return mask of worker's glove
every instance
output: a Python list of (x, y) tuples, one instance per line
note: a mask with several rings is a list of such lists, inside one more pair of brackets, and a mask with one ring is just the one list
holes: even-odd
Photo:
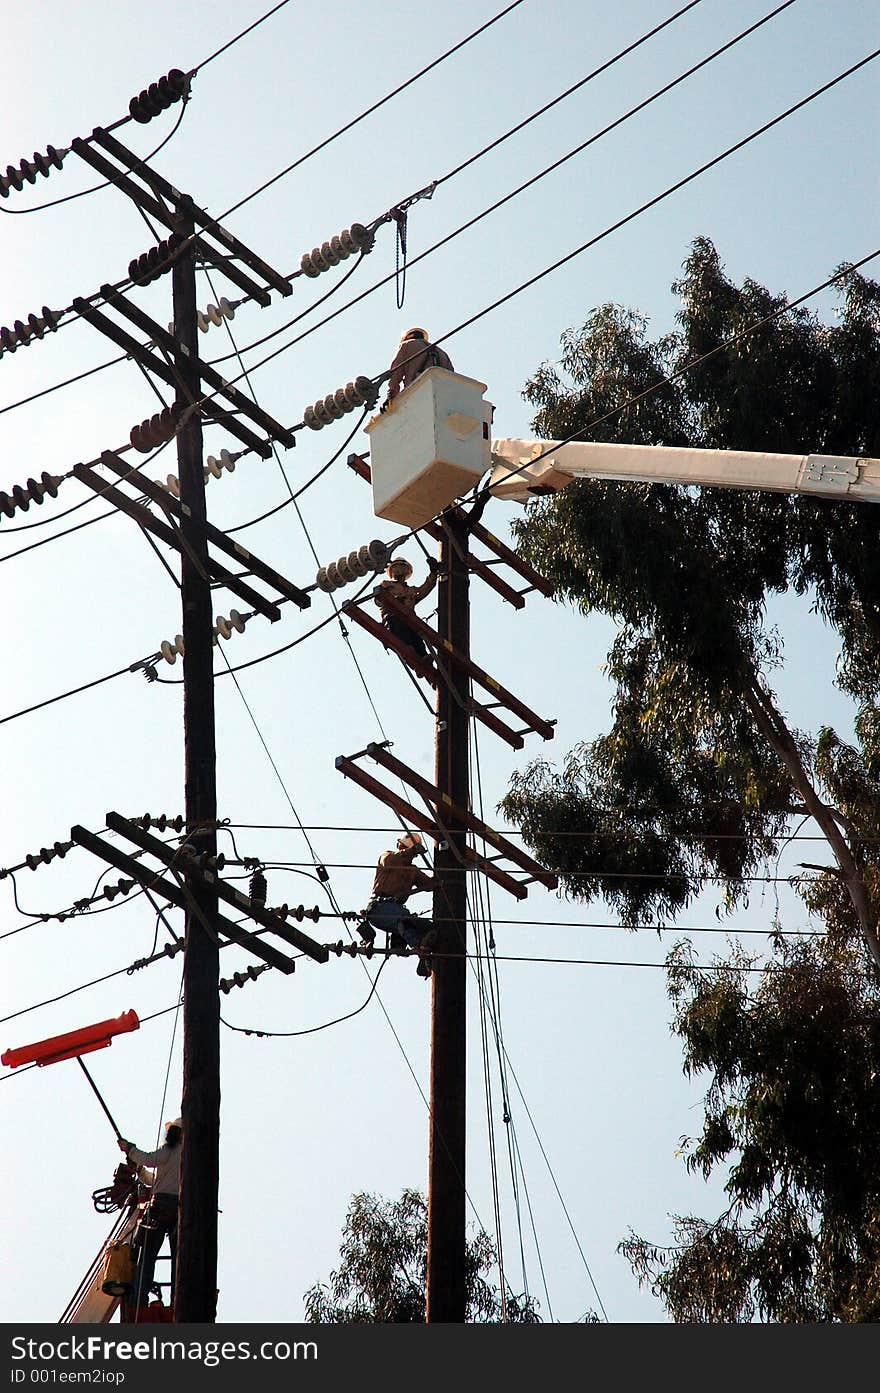
[(119, 1148), (123, 1153), (127, 1154), (132, 1144), (126, 1140), (120, 1137), (121, 1138), (117, 1138), (117, 1143)]
[(429, 556), (427, 560), (427, 564), (430, 571), (435, 575), (439, 573), (441, 569), (440, 563), (436, 557)]
[(380, 414), (383, 414), (388, 411), (392, 404), (392, 400), (389, 398), (384, 401), (380, 406)]

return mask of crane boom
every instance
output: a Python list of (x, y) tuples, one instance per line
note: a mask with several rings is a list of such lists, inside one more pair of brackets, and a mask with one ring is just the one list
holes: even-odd
[(780, 454), (588, 442), (560, 442), (538, 439), (507, 439), (491, 440), (493, 469), (488, 488), (497, 497), (523, 503), (538, 494), (557, 491), (579, 478), (705, 485), (719, 487), (803, 493), (866, 502), (880, 502), (880, 460), (871, 458)]

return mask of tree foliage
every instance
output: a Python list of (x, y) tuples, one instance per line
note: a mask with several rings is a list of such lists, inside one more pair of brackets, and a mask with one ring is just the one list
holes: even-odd
[(712, 1223), (691, 1216), (676, 1219), (674, 1244), (662, 1248), (632, 1234), (621, 1246), (639, 1279), (650, 1284), (676, 1321), (875, 1322), (880, 1316), (880, 1004), (869, 984), (861, 954), (826, 941), (814, 946), (779, 944), (774, 964), (763, 972), (758, 990), (748, 990), (749, 959), (739, 952), (712, 976), (694, 969), (685, 944), (670, 956), (670, 991), (676, 1006), (674, 1029), (683, 1039), (686, 1072), (711, 1072), (702, 1133), (697, 1139), (682, 1138), (689, 1168), (707, 1176), (716, 1167), (728, 1166), (729, 1208)]
[[(564, 893), (586, 900), (607, 893), (633, 924), (682, 909), (694, 897), (704, 874), (736, 878), (754, 874), (791, 813), (804, 812), (817, 819), (844, 879), (860, 931), (880, 964), (874, 854), (855, 827), (845, 828), (833, 813), (818, 763), (817, 735), (792, 729), (777, 705), (769, 682), (784, 649), (765, 619), (768, 598), (786, 590), (809, 592), (840, 638), (838, 683), (860, 703), (862, 725), (875, 723), (880, 681), (880, 644), (873, 639), (880, 600), (876, 510), (871, 506), (802, 495), (581, 480), (549, 498), (534, 501), (514, 527), (520, 550), (585, 615), (597, 609), (616, 620), (620, 631), (607, 663), (616, 691), (613, 725), (606, 735), (571, 752), (562, 771), (538, 760), (517, 775), (502, 806), (542, 857), (561, 869)], [(564, 335), (561, 370), (544, 365), (526, 386), (539, 436), (854, 456), (880, 453), (880, 423), (874, 406), (880, 386), (880, 286), (854, 273), (844, 277), (839, 322), (830, 328), (802, 308), (790, 309), (758, 331), (713, 352), (786, 304), (750, 280), (738, 288), (726, 278), (712, 243), (698, 238), (674, 287), (681, 300), (677, 332), (651, 344), (643, 320), (610, 304), (593, 311), (581, 329)], [(623, 412), (619, 407), (657, 381), (664, 385)], [(559, 836), (575, 826), (591, 834), (578, 840)], [(742, 895), (731, 878), (728, 908)]]
[[(425, 1319), (425, 1284), (427, 1241), (427, 1205), (420, 1192), (406, 1188), (398, 1200), (381, 1200), (364, 1192), (353, 1195), (346, 1217), (339, 1265), (326, 1284), (316, 1284), (305, 1295), (306, 1322), (315, 1323), (423, 1323)], [(466, 1309), (468, 1322), (493, 1323), (502, 1320), (502, 1303), (498, 1288), (488, 1281), (488, 1274), (497, 1262), (497, 1253), (488, 1235), (481, 1231), (468, 1240), (466, 1248)], [(540, 1323), (533, 1298), (509, 1294), (506, 1298), (506, 1320), (510, 1323)]]
[[(727, 910), (744, 901), (746, 878), (760, 873), (795, 818), (810, 819), (825, 838), (825, 855), (794, 883), (807, 908), (825, 922), (819, 946), (790, 948), (777, 936), (771, 966), (751, 993), (746, 960), (736, 953), (707, 980), (680, 948), (670, 964), (670, 987), (688, 1072), (710, 1074), (703, 1133), (688, 1151), (688, 1164), (703, 1174), (727, 1167), (730, 1207), (716, 1222), (681, 1216), (669, 1249), (631, 1235), (622, 1248), (637, 1271), (680, 1320), (876, 1320), (880, 1309), (880, 1020), (877, 1007), (880, 960), (880, 554), (876, 506), (792, 493), (582, 481), (532, 503), (514, 527), (518, 548), (585, 616), (598, 609), (619, 625), (606, 667), (615, 692), (609, 731), (572, 749), (561, 768), (536, 760), (515, 776), (501, 807), (543, 861), (559, 871), (563, 894), (586, 902), (602, 896), (633, 926), (678, 915), (699, 894), (708, 875), (725, 881)], [(676, 331), (652, 343), (643, 318), (604, 304), (563, 336), (561, 366), (542, 365), (526, 386), (538, 436), (803, 454), (880, 456), (880, 285), (841, 267), (836, 322), (830, 325), (748, 279), (739, 287), (726, 276), (712, 242), (698, 238), (673, 289), (680, 301)], [(791, 725), (772, 690), (773, 676), (784, 661), (784, 641), (767, 622), (767, 602), (785, 591), (809, 597), (840, 643), (835, 682), (857, 705), (852, 742), (827, 726), (807, 733)]]

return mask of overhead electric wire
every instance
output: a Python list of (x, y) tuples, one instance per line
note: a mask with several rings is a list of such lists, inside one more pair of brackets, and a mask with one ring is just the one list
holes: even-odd
[[(560, 102), (565, 99), (587, 83), (611, 67), (702, 1), (690, 0), (690, 2), (609, 59), (570, 87), (491, 142), (436, 180), (432, 182), (431, 189), (443, 184), (496, 148)], [(241, 352), (249, 352), (276, 337), (313, 312), (333, 292), (329, 293), (311, 304), (306, 311), (296, 316), (277, 329), (248, 344)], [(231, 354), (211, 360), (213, 366), (228, 360)], [(373, 290), (388, 283), (393, 277), (389, 276), (378, 283)], [(785, 8), (796, 0), (786, 0), (780, 8)], [(763, 24), (768, 19), (773, 17), (774, 12), (758, 23)], [(336, 285), (339, 289), (350, 272)], [(752, 31), (747, 30), (741, 37)], [(443, 242), (436, 244), (441, 247)], [(395, 270), (394, 277), (398, 274)]]
[[(533, 277), (443, 335), (435, 341), (440, 343), (460, 332), (536, 283), (572, 259), (597, 243), (662, 200), (746, 145), (798, 110), (877, 57), (880, 53), (878, 49), (783, 112), (697, 169), (633, 211)], [(410, 261), (410, 267), (423, 259), (505, 203), (570, 157), (599, 137), (595, 135), (586, 142), (518, 188), (461, 226)], [(318, 322), (286, 344), (274, 351), (232, 380), (233, 384), (247, 375), (247, 371), (254, 371), (288, 350), (350, 308), (393, 278), (393, 272), (355, 298)], [(609, 130), (639, 110), (658, 95), (690, 74), (696, 68), (692, 68), (650, 98), (636, 106), (605, 130)], [(750, 33), (751, 29), (747, 29), (695, 67), (702, 66), (723, 51)], [(774, 10), (758, 23), (764, 23), (779, 11)], [(199, 402), (210, 401), (215, 394), (206, 394)], [(249, 348), (242, 348), (239, 353), (247, 352)], [(296, 323), (301, 316), (290, 323)], [(752, 30), (758, 26), (753, 24)]]
[(377, 110), (490, 28), (521, 4), (524, 0), (514, 0), (487, 21), (359, 114), (353, 118), (249, 194), (228, 208), (214, 221), (219, 222), (225, 219), (347, 132)]
[[(289, 2), (289, 0), (279, 0), (279, 3), (249, 26), (219, 48), (187, 73), (190, 80), (202, 69)], [(41, 211), (85, 196), (115, 183), (116, 179), (110, 179), (87, 189), (38, 205), (23, 209), (7, 208), (0, 204), (0, 211), (9, 214), (18, 215)], [(182, 95), (182, 106), (176, 122), (172, 130), (149, 155), (137, 160), (125, 173), (135, 173), (139, 167), (155, 157), (173, 137), (181, 123), (190, 95), (188, 90)], [(111, 131), (133, 119), (130, 115), (113, 123), (104, 129)]]
[(194, 74), (199, 72), (218, 57), (241, 40), (287, 4), (290, 0), (280, 0), (272, 8), (213, 52), (192, 70)]
[[(795, 113), (880, 56), (879, 48), (796, 103), (667, 188), (516, 287), (434, 340), (438, 344), (446, 341), (510, 301), (661, 202)], [(393, 272), (356, 297), (253, 365), (251, 370), (256, 370), (296, 345), (394, 278)], [(480, 220), (508, 198), (504, 198), (409, 261), (410, 268)], [(382, 373), (377, 380), (384, 380), (388, 373)]]
[[(784, 3), (638, 104), (584, 142), (428, 248), (408, 262), (408, 267), (416, 264), (474, 226), (483, 219), (629, 119), (731, 47), (738, 43), (796, 0), (784, 0)], [(461, 165), (436, 180), (435, 185), (443, 184), (464, 168), (475, 162), (592, 78), (618, 61), (658, 31), (652, 30), (571, 88), (471, 156)], [(243, 348), (241, 352), (249, 352), (292, 327), (317, 307), (312, 307)], [(395, 279), (396, 271), (381, 279), (341, 309), (340, 313)], [(663, 24), (670, 23), (685, 11), (679, 11)], [(330, 321), (326, 318), (315, 327), (320, 327)], [(211, 361), (215, 363), (226, 361), (221, 358)]]
[[(116, 183), (116, 179), (109, 179), (83, 190), (36, 205), (21, 209), (0, 205), (0, 211), (8, 215), (23, 215), (45, 210), (86, 196)], [(181, 109), (172, 129), (154, 150), (144, 157), (136, 160), (135, 164), (123, 171), (123, 175), (136, 173), (137, 169), (155, 157), (175, 135), (182, 121), (189, 99), (188, 93), (183, 96)], [(110, 131), (128, 122), (132, 117), (125, 117), (105, 129)]]
[[(880, 256), (880, 248), (853, 262), (847, 264), (821, 284), (791, 301), (786, 299), (785, 303), (744, 330), (739, 331), (698, 357), (690, 360), (680, 368), (660, 379), (633, 397), (593, 419), (570, 436), (556, 442), (546, 450), (530, 459), (527, 465), (511, 471), (509, 477), (513, 476), (557, 451), (560, 446), (577, 440), (580, 436), (644, 400), (664, 386), (670, 384), (694, 369), (792, 310), (838, 281), (843, 280), (864, 265)], [(487, 485), (477, 493), (491, 492), (491, 487)], [(813, 840), (825, 841), (824, 837), (814, 837)], [(745, 834), (730, 834), (740, 836)]]
[(41, 398), (65, 387), (73, 384), (116, 364), (126, 361), (130, 355), (122, 354), (117, 357), (104, 363), (95, 366), (61, 382), (21, 399), (0, 408), (0, 415)]

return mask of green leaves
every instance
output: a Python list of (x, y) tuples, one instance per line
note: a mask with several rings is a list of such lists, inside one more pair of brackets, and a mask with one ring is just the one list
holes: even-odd
[[(424, 1323), (427, 1234), (427, 1208), (425, 1199), (417, 1190), (405, 1189), (398, 1200), (383, 1200), (365, 1193), (353, 1194), (346, 1217), (338, 1269), (331, 1273), (329, 1284), (316, 1284), (305, 1295), (305, 1320), (311, 1323)], [(466, 1250), (466, 1274), (467, 1320), (479, 1323), (500, 1321), (500, 1294), (487, 1275), (498, 1261), (492, 1240), (481, 1230), (468, 1242)], [(532, 1297), (510, 1293), (507, 1299), (507, 1320), (511, 1323), (541, 1323)]]

